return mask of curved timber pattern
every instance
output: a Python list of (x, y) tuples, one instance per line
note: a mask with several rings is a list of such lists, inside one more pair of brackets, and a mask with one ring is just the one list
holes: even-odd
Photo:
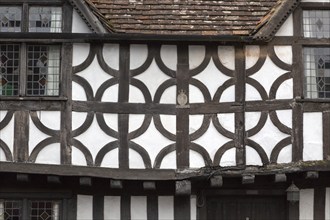
[[(189, 52), (190, 45), (172, 45), (148, 44), (142, 49), (129, 44), (121, 44), (110, 50), (110, 46), (91, 44), (86, 60), (72, 69), (72, 81), (80, 90), (72, 90), (73, 97), (72, 104), (71, 121), (63, 122), (72, 125), (69, 143), (82, 155), (84, 165), (95, 166), (118, 163), (114, 168), (155, 168), (181, 168), (207, 166), (245, 165), (249, 163), (246, 147), (250, 147), (259, 157), (262, 165), (270, 163), (277, 163), (283, 149), (291, 145), (292, 126), (285, 119), (292, 118), (292, 108), (290, 104), (294, 98), (290, 94), (285, 98), (277, 99), (282, 86), (292, 80), (291, 65), (281, 60), (277, 55), (273, 46), (259, 46), (259, 56), (250, 68), (245, 68), (244, 47), (239, 46), (203, 45), (201, 53), (195, 56)], [(44, 137), (35, 142), (35, 146), (30, 146), (27, 161), (35, 162), (42, 151), (52, 144), (61, 142), (61, 130), (44, 124), (37, 111), (30, 111), (29, 116), (30, 126), (42, 133)], [(0, 146), (8, 161), (12, 161), (14, 156), (5, 140), (0, 139)], [(0, 129), (5, 129), (11, 119), (16, 116), (14, 110), (9, 110), (0, 122)], [(262, 142), (260, 138), (270, 127), (275, 134), (272, 143)], [(85, 98), (75, 99), (77, 94), (82, 91)], [(276, 74), (269, 70), (269, 64), (276, 67)], [(66, 105), (59, 105), (56, 110), (61, 110)], [(179, 97), (185, 99), (184, 103), (177, 101)], [(261, 80), (271, 75), (271, 80)], [(135, 160), (141, 160), (137, 163), (131, 163)]]

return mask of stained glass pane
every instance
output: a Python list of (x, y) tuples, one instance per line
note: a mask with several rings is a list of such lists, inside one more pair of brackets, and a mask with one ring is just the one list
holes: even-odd
[(28, 45), (28, 62), (27, 85), (27, 95), (48, 96), (59, 96), (60, 59), (60, 46), (48, 45)]
[(0, 95), (7, 96), (13, 96), (18, 95), (19, 81), (19, 64), (20, 58), (19, 53), (20, 49), (19, 45), (15, 44), (0, 44)]
[(62, 11), (61, 7), (30, 7), (29, 12), (29, 32), (62, 32)]
[(307, 10), (303, 11), (303, 25), (304, 37), (315, 38), (329, 38), (330, 36), (330, 10)]
[(60, 202), (56, 201), (31, 201), (30, 204), (31, 211), (30, 216), (31, 220), (58, 220), (59, 218), (59, 206)]
[(306, 47), (303, 52), (304, 54), (304, 61), (305, 83), (305, 96), (308, 98), (330, 98), (330, 48), (320, 48)]
[(0, 32), (20, 32), (21, 30), (21, 13), (22, 15), (21, 8), (19, 7), (11, 7), (1, 6), (0, 9)]

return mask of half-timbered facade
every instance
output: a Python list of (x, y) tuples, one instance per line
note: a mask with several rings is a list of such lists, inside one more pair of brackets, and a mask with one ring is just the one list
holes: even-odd
[(330, 217), (330, 0), (255, 0), (251, 1), (151, 0), (0, 0), (0, 220), (23, 219), (83, 220), (88, 219), (167, 219), (237, 219), (326, 220)]

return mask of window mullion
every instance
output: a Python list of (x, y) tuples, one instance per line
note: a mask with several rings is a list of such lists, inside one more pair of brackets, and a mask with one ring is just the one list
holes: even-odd
[(30, 216), (29, 217), (30, 209), (29, 203), (28, 199), (23, 199), (22, 212), (22, 220), (28, 220)]
[(24, 96), (26, 95), (26, 91), (27, 73), (27, 52), (26, 43), (22, 43), (21, 45), (20, 58), (20, 80), (19, 92), (20, 96)]
[(27, 3), (24, 3), (23, 6), (22, 14), (23, 12), (22, 17), (22, 32), (28, 32), (29, 22), (29, 7)]

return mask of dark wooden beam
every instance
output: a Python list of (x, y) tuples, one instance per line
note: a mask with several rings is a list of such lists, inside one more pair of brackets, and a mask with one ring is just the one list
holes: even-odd
[(79, 184), (83, 186), (92, 186), (92, 178), (90, 177), (80, 177), (79, 180)]
[(326, 195), (326, 188), (322, 187), (316, 187), (318, 188), (314, 188), (314, 220), (325, 220), (325, 213)]
[(16, 176), (16, 180), (19, 182), (29, 182), (30, 180), (30, 175), (26, 174), (24, 174), (18, 173)]
[(131, 197), (127, 195), (122, 195), (121, 198), (120, 206), (121, 220), (130, 220), (131, 218)]
[(221, 187), (223, 184), (223, 177), (221, 176), (215, 176), (211, 178), (210, 179), (210, 186), (213, 187)]
[(287, 181), (287, 177), (286, 174), (282, 173), (278, 174), (275, 174), (274, 177), (274, 182), (277, 183), (282, 182), (286, 182)]
[(253, 184), (255, 180), (255, 175), (242, 175), (242, 184)]
[(159, 210), (158, 203), (158, 196), (156, 195), (151, 195), (147, 196), (147, 220), (153, 220), (158, 219), (158, 208)]
[(318, 179), (319, 177), (319, 173), (316, 171), (307, 171), (305, 174), (305, 178), (308, 179)]
[(61, 177), (59, 176), (58, 176), (51, 175), (47, 176), (47, 182), (50, 183), (57, 184), (61, 184)]
[(189, 219), (191, 218), (191, 209), (190, 196), (175, 196), (174, 199), (174, 220), (178, 220)]
[(187, 180), (182, 180), (184, 181), (176, 181), (176, 185), (175, 192), (176, 195), (190, 195), (191, 193), (191, 182)]
[(14, 132), (15, 130), (14, 137), (14, 161), (21, 162), (25, 162), (28, 160), (29, 152), (28, 146), (29, 144), (29, 112), (27, 111), (18, 111), (13, 115), (15, 116), (14, 123)]
[(122, 189), (123, 188), (123, 184), (121, 180), (115, 180), (111, 179), (110, 182), (110, 187), (113, 189)]
[(156, 183), (153, 181), (145, 181), (147, 182), (143, 182), (143, 189), (146, 190), (156, 190)]

